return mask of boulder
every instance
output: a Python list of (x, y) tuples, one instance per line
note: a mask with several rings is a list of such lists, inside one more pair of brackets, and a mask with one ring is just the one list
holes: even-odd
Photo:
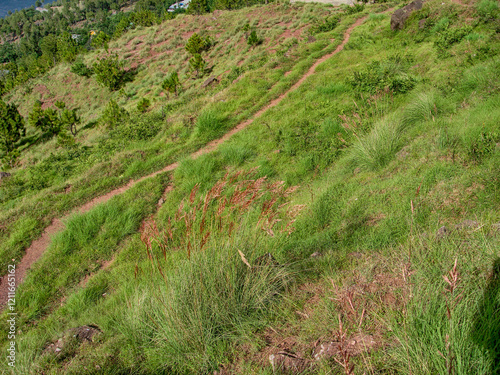
[(202, 88), (205, 88), (214, 83), (217, 83), (218, 81), (216, 77), (213, 76), (209, 78), (202, 84)]
[(406, 21), (413, 12), (422, 8), (423, 4), (423, 0), (416, 0), (402, 8), (397, 10), (392, 14), (391, 19), (391, 30), (402, 30)]

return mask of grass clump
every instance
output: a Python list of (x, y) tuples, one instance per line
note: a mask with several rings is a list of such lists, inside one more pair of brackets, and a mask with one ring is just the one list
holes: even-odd
[(395, 154), (401, 146), (402, 142), (402, 136), (404, 128), (400, 122), (391, 121), (386, 119), (377, 123), (369, 133), (358, 138), (357, 142), (353, 143), (351, 154), (351, 161), (353, 165), (364, 170), (376, 170), (384, 166), (391, 161)]
[(198, 116), (195, 129), (197, 134), (198, 138), (205, 140), (210, 140), (217, 137), (223, 132), (225, 128), (226, 120), (218, 113), (213, 109), (206, 109)]

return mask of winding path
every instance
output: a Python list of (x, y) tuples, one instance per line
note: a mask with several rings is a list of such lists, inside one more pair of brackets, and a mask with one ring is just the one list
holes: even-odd
[[(176, 162), (153, 173), (140, 178), (136, 180), (132, 180), (126, 185), (111, 191), (104, 195), (97, 197), (60, 219), (54, 219), (50, 225), (45, 229), (41, 237), (33, 242), (26, 251), (21, 261), (16, 267), (16, 287), (21, 283), (30, 267), (41, 257), (50, 244), (50, 236), (65, 229), (63, 221), (74, 213), (84, 213), (88, 211), (98, 204), (106, 202), (113, 197), (126, 191), (134, 185), (139, 182), (162, 173), (175, 170), (180, 165)], [(279, 104), (288, 94), (296, 90), (310, 76), (315, 73), (316, 67), (341, 51), (349, 40), (351, 34), (354, 29), (365, 21), (367, 16), (359, 19), (346, 30), (342, 43), (332, 52), (318, 59), (298, 81), (288, 90), (255, 113), (251, 118), (244, 121), (239, 124), (220, 138), (213, 141), (191, 155), (193, 159), (215, 150), (218, 146), (226, 141), (235, 134), (244, 129), (265, 112)], [(0, 309), (6, 304), (8, 297), (8, 284), (4, 282), (5, 276), (0, 280)]]

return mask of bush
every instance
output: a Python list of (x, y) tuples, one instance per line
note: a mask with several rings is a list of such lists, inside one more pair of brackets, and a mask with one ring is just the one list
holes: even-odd
[(417, 79), (406, 73), (413, 60), (411, 56), (396, 55), (381, 61), (373, 61), (363, 71), (354, 72), (352, 77), (348, 79), (348, 83), (351, 87), (359, 92), (365, 92), (374, 93), (384, 89), (388, 89), (395, 93), (408, 93), (415, 85)]
[(327, 32), (332, 30), (336, 28), (340, 21), (340, 16), (333, 16), (321, 21), (317, 20), (309, 30), (310, 34), (316, 34), (322, 32)]
[(253, 46), (254, 46), (258, 45), (262, 43), (262, 39), (258, 37), (256, 32), (254, 29), (250, 34), (247, 40), (248, 45)]
[(435, 44), (438, 49), (443, 50), (451, 47), (453, 44), (458, 43), (468, 35), (472, 31), (472, 27), (467, 25), (459, 28), (447, 29), (441, 33), (437, 40), (436, 40)]
[(177, 72), (172, 72), (171, 74), (166, 77), (162, 84), (162, 88), (168, 93), (175, 93), (176, 96), (178, 96), (178, 91), (181, 87), (180, 81)]
[(196, 33), (194, 33), (189, 39), (187, 43), (186, 44), (185, 48), (191, 55), (195, 56), (196, 54), (200, 54), (204, 51), (208, 51), (213, 44), (213, 41), (208, 37), (204, 39), (200, 37), (201, 36)]
[(16, 106), (13, 104), (7, 104), (2, 100), (0, 100), (0, 147), (8, 153), (12, 151), (16, 142), (20, 140), (22, 136), (25, 136), (24, 118), (19, 113)]
[(143, 98), (138, 102), (137, 107), (138, 111), (142, 113), (144, 113), (147, 111), (151, 104), (149, 100), (147, 98)]
[(124, 84), (126, 73), (122, 67), (122, 63), (118, 61), (118, 57), (116, 55), (108, 58), (103, 58), (98, 61), (93, 65), (93, 69), (95, 73), (96, 77), (96, 81), (103, 86), (108, 87), (112, 91), (118, 90)]
[(345, 14), (349, 15), (358, 13), (363, 11), (365, 7), (366, 6), (362, 3), (356, 3), (352, 5), (353, 6), (347, 5), (343, 6), (342, 8)]
[(127, 111), (119, 106), (115, 101), (111, 100), (110, 101), (99, 119), (99, 123), (105, 127), (112, 128), (119, 124), (120, 124), (128, 120), (129, 115)]
[(189, 61), (190, 66), (191, 70), (196, 72), (196, 77), (201, 77), (204, 75), (206, 62), (205, 61), (200, 54), (195, 54)]
[(71, 67), (71, 72), (80, 76), (82, 76), (88, 78), (94, 73), (92, 69), (88, 67), (81, 61), (76, 61)]
[(497, 17), (499, 12), (499, 6), (497, 1), (493, 0), (481, 0), (476, 6), (477, 12), (479, 15), (482, 21), (486, 22), (491, 19), (493, 19)]

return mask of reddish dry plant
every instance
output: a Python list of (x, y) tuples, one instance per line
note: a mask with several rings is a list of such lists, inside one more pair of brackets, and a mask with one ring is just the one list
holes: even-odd
[(354, 370), (354, 364), (349, 363), (351, 357), (348, 348), (348, 344), (346, 339), (347, 335), (347, 331), (344, 329), (340, 313), (338, 316), (339, 323), (339, 327), (337, 332), (338, 338), (338, 355), (334, 359), (344, 370), (345, 375), (352, 375)]
[(457, 269), (457, 265), (458, 259), (456, 258), (453, 268), (449, 271), (448, 275), (443, 275), (444, 281), (448, 284), (445, 288), (444, 295), (445, 293), (446, 299), (447, 313), (448, 319), (451, 319), (452, 314), (453, 310), (460, 301), (462, 297), (462, 293), (456, 294), (461, 282), (460, 275)]
[(340, 310), (346, 318), (352, 325), (356, 325), (361, 328), (366, 312), (365, 308), (362, 309), (361, 314), (359, 311), (356, 300), (356, 296), (353, 290), (342, 291), (337, 287), (331, 278), (331, 282), (333, 286), (336, 298), (329, 298), (333, 301), (337, 302)]
[(268, 185), (266, 177), (252, 178), (258, 168), (254, 168), (248, 171), (240, 171), (231, 175), (227, 174), (213, 185), (211, 189), (204, 195), (199, 195), (199, 184), (195, 185), (191, 191), (187, 200), (182, 200), (174, 216), (169, 218), (167, 224), (163, 229), (159, 230), (154, 218), (144, 222), (141, 231), (141, 239), (145, 246), (149, 258), (153, 263), (153, 243), (157, 245), (166, 260), (167, 249), (174, 250), (185, 250), (189, 260), (192, 251), (201, 251), (205, 248), (212, 238), (230, 238), (242, 222), (243, 217), (251, 210), (260, 206), (260, 213), (258, 217), (256, 229), (273, 237), (277, 227), (280, 233), (290, 234), (296, 229), (292, 226), (304, 205), (297, 205), (289, 207), (289, 202), (284, 202), (298, 187), (285, 188), (283, 180)]

